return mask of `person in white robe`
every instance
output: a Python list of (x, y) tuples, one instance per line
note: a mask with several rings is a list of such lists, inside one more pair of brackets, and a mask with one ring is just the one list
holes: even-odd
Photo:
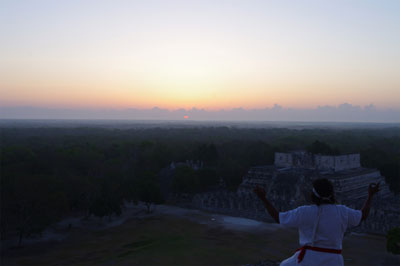
[(312, 194), (311, 197), (313, 205), (301, 206), (292, 210), (284, 212), (278, 212), (272, 204), (267, 200), (265, 189), (257, 187), (253, 190), (263, 202), (269, 214), (273, 217), (276, 222), (288, 227), (297, 228), (299, 232), (299, 238), (300, 248), (289, 258), (281, 262), (281, 266), (297, 265), (318, 266), (316, 265), (333, 266), (337, 266), (344, 265), (343, 258), (341, 254), (342, 248), (342, 243), (345, 231), (349, 228), (359, 225), (361, 221), (366, 219), (369, 213), (373, 196), (379, 191), (379, 184), (369, 184), (368, 197), (362, 209), (357, 210), (341, 205), (337, 205), (336, 202), (332, 183), (327, 179), (318, 179), (313, 182)]

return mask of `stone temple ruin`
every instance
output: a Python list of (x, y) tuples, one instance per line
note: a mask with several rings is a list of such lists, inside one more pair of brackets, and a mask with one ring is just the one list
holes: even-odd
[(303, 181), (310, 183), (317, 178), (328, 178), (333, 184), (335, 189), (337, 201), (343, 204), (357, 206), (359, 201), (365, 199), (368, 194), (368, 187), (370, 183), (376, 183), (380, 182), (380, 191), (378, 198), (384, 198), (390, 196), (390, 190), (383, 177), (377, 169), (367, 169), (360, 166), (360, 154), (352, 154), (335, 156), (327, 155), (312, 154), (302, 151), (287, 153), (276, 153), (274, 165), (265, 167), (254, 167), (248, 172), (239, 188), (239, 193), (249, 193), (256, 184), (265, 187), (268, 191), (272, 186), (271, 181), (278, 181), (277, 179), (283, 176), (292, 176), (293, 179), (289, 180), (288, 185), (298, 183), (298, 181)]
[(275, 160), (274, 165), (251, 167), (236, 192), (220, 191), (204, 193), (193, 196), (192, 207), (216, 212), (262, 220), (271, 221), (262, 204), (256, 197), (253, 191), (255, 186), (263, 187), (266, 191), (269, 199), (273, 202), (279, 211), (285, 211), (303, 205), (310, 204), (311, 184), (314, 179), (321, 178), (327, 178), (334, 184), (337, 202), (355, 208), (361, 208), (368, 194), (368, 187), (370, 183), (380, 182), (380, 192), (375, 196), (369, 219), (359, 227), (357, 231), (367, 231), (381, 233), (396, 226), (400, 226), (400, 199), (391, 193), (385, 179), (377, 169), (370, 169), (360, 166), (360, 154), (353, 154), (334, 156), (329, 155), (311, 154), (304, 151), (297, 151), (286, 153), (275, 153)]

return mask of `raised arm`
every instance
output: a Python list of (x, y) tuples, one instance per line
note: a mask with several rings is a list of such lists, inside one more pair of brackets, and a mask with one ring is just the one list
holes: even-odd
[(254, 187), (254, 191), (257, 195), (263, 202), (264, 205), (268, 212), (274, 220), (278, 223), (279, 223), (279, 213), (272, 204), (268, 201), (266, 197), (266, 193), (264, 189), (258, 186), (255, 189)]
[(375, 194), (379, 191), (379, 187), (380, 183), (378, 182), (377, 184), (373, 183), (370, 184), (368, 190), (368, 197), (361, 210), (362, 212), (362, 220), (365, 220), (368, 216), (370, 211), (372, 199)]

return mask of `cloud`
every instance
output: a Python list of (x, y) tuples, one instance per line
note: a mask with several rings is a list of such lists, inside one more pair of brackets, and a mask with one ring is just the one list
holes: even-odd
[(118, 119), (141, 120), (184, 120), (184, 116), (188, 115), (190, 120), (229, 121), (283, 121), (338, 122), (389, 122), (400, 123), (400, 110), (392, 109), (378, 109), (372, 103), (363, 107), (348, 103), (344, 103), (337, 106), (319, 106), (315, 108), (304, 109), (294, 108), (286, 108), (277, 104), (269, 108), (257, 109), (245, 109), (241, 107), (235, 108), (228, 110), (208, 110), (195, 108), (170, 110), (157, 107), (149, 109), (138, 109), (134, 108), (118, 109), (94, 109), (84, 108), (78, 109), (31, 107), (27, 106), (23, 107), (0, 107), (0, 118), (3, 119)]

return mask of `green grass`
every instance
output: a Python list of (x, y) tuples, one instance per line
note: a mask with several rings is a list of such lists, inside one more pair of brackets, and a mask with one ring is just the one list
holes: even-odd
[[(74, 230), (68, 239), (60, 243), (43, 245), (39, 247), (31, 246), (21, 250), (17, 250), (2, 260), (2, 265), (158, 265), (241, 265), (266, 259), (279, 261), (292, 255), (297, 246), (298, 238), (297, 232), (290, 230), (278, 229), (274, 231), (256, 232), (252, 233), (228, 230), (221, 227), (213, 227), (196, 223), (186, 219), (167, 216), (161, 216), (145, 219), (133, 219), (120, 226), (96, 232)], [(352, 236), (344, 242), (344, 256), (352, 260), (345, 265), (362, 265), (369, 262), (376, 263), (381, 260), (384, 255), (385, 241), (384, 237), (373, 237), (365, 238)], [(373, 253), (369, 247), (373, 247)]]

